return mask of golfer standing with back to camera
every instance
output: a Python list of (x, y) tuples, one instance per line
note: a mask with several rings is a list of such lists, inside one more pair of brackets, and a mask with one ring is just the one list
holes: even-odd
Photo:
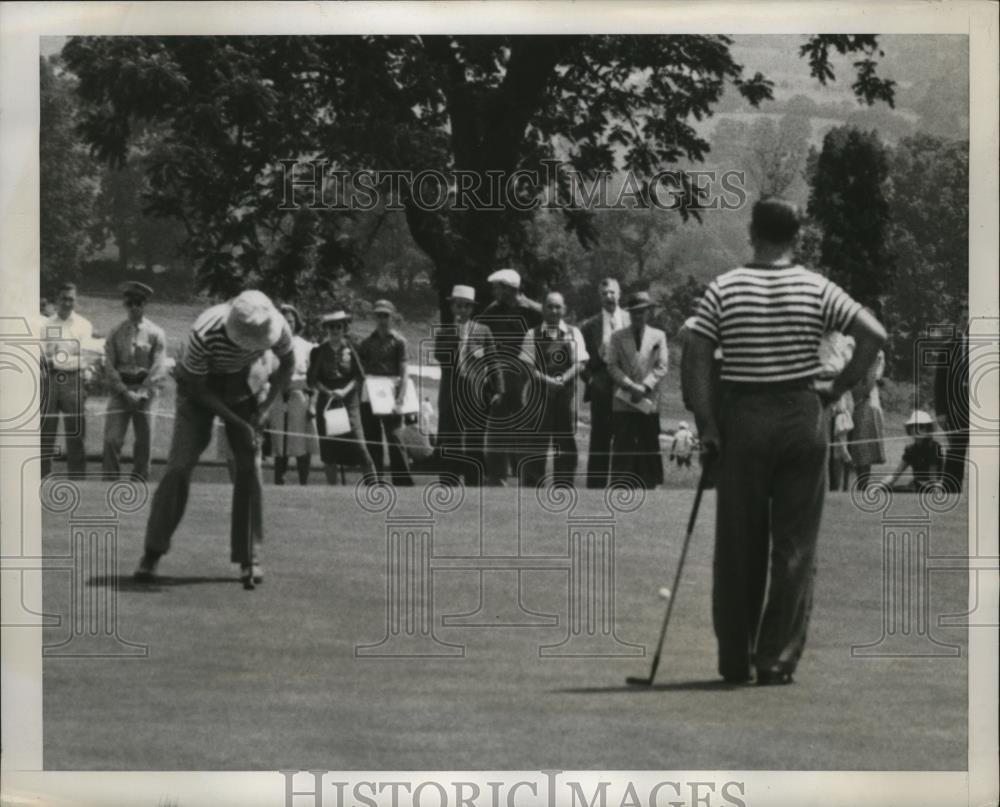
[[(691, 323), (691, 402), (705, 451), (716, 456), (717, 507), (713, 594), (713, 620), (719, 648), (718, 671), (730, 683), (749, 683), (754, 668), (758, 685), (790, 684), (804, 646), (813, 596), (816, 548), (826, 487), (829, 405), (863, 378), (887, 335), (879, 322), (835, 283), (793, 262), (800, 221), (796, 206), (781, 199), (765, 199), (754, 205), (750, 233), (755, 259), (716, 278), (709, 286)], [(837, 377), (823, 386), (815, 379), (820, 369), (818, 345), (827, 331), (842, 331), (856, 340), (852, 358)], [(721, 346), (722, 360), (718, 401), (712, 400), (712, 353)]]

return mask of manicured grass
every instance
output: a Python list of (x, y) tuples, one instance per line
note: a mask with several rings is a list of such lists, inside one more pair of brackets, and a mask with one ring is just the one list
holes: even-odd
[[(150, 646), (147, 661), (46, 660), (44, 667), (45, 768), (49, 769), (667, 769), (964, 769), (966, 762), (967, 679), (965, 629), (937, 627), (937, 615), (964, 612), (968, 598), (964, 573), (930, 574), (931, 630), (937, 639), (963, 647), (961, 659), (852, 659), (850, 645), (872, 642), (882, 634), (882, 524), (879, 516), (860, 513), (843, 493), (829, 496), (819, 554), (818, 586), (809, 642), (793, 687), (727, 689), (717, 685), (710, 607), (714, 493), (707, 492), (679, 591), (659, 677), (653, 689), (627, 689), (625, 676), (646, 674), (665, 605), (655, 593), (672, 579), (692, 498), (690, 491), (657, 490), (635, 511), (616, 518), (616, 637), (647, 646), (646, 659), (540, 659), (539, 646), (558, 643), (566, 634), (566, 567), (520, 574), (524, 608), (559, 616), (556, 626), (519, 628), (444, 626), (442, 616), (475, 610), (479, 595), (477, 571), (453, 569), (434, 571), (433, 626), (439, 640), (466, 646), (464, 659), (357, 659), (355, 645), (378, 643), (386, 634), (386, 515), (361, 509), (352, 488), (266, 488), (266, 581), (254, 592), (243, 591), (228, 560), (228, 490), (220, 485), (196, 484), (162, 572), (170, 578), (162, 585), (139, 589), (128, 579), (141, 550), (147, 508), (121, 517), (118, 559), (122, 583), (117, 599), (121, 638)], [(435, 523), (435, 557), (477, 554), (481, 540), (489, 555), (533, 555), (566, 556), (567, 516), (542, 510), (534, 497), (510, 488), (478, 491)], [(964, 497), (960, 507), (932, 519), (931, 553), (964, 555), (968, 524)], [(45, 612), (68, 612), (69, 574), (45, 574)], [(47, 556), (66, 552), (68, 517), (47, 514), (43, 541)], [(487, 592), (511, 609), (517, 574), (486, 572)], [(394, 516), (424, 512), (421, 488), (399, 490)], [(81, 510), (95, 514), (106, 507), (104, 485), (87, 481)], [(581, 490), (574, 516), (600, 514), (603, 498)], [(66, 626), (45, 630), (46, 644), (65, 636)], [(901, 512), (916, 512), (913, 498), (899, 501)], [(484, 622), (496, 622), (497, 610), (487, 606)], [(85, 592), (107, 582), (90, 576)]]

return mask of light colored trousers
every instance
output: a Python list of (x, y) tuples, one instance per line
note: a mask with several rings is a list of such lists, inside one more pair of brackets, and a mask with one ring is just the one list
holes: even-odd
[(41, 476), (45, 478), (51, 471), (51, 456), (55, 450), (60, 417), (62, 418), (66, 441), (67, 471), (74, 474), (81, 474), (85, 471), (86, 459), (84, 440), (85, 436), (85, 393), (81, 374), (77, 372), (48, 371), (45, 380), (47, 391), (42, 421), (41, 445), (43, 453), (50, 456), (41, 460)]
[(106, 412), (103, 454), (103, 471), (106, 479), (115, 479), (121, 474), (120, 461), (122, 447), (130, 424), (134, 426), (133, 461), (133, 473), (145, 481), (149, 475), (152, 428), (151, 399), (146, 399), (134, 406), (122, 395), (111, 395)]

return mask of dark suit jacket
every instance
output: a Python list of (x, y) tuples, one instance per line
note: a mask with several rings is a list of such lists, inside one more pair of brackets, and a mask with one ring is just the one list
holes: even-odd
[(935, 373), (935, 413), (947, 417), (950, 428), (964, 429), (969, 427), (969, 370), (967, 341), (964, 334), (958, 334), (948, 343), (947, 364), (938, 366)]
[[(460, 430), (463, 425), (468, 425), (468, 417), (479, 418), (477, 413), (485, 409), (494, 394), (504, 394), (505, 388), (504, 376), (499, 370), (495, 340), (489, 328), (478, 322), (472, 323), (464, 358), (460, 357), (461, 348), (458, 327), (454, 325), (442, 326), (436, 337), (433, 355), (442, 367), (442, 376), (439, 391), (439, 431)], [(456, 412), (456, 404), (460, 406), (463, 399), (472, 404), (469, 412)]]
[(615, 386), (614, 382), (609, 373), (607, 364), (601, 356), (601, 347), (603, 339), (603, 311), (599, 311), (597, 314), (587, 319), (579, 326), (588, 352), (589, 357), (582, 374), (585, 384), (584, 401), (589, 401), (595, 396), (609, 396), (613, 394)]

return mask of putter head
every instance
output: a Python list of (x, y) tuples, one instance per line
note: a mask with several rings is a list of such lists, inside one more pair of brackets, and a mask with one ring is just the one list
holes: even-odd
[(652, 683), (652, 679), (645, 677), (636, 677), (630, 676), (626, 678), (626, 684), (636, 686), (650, 686)]

